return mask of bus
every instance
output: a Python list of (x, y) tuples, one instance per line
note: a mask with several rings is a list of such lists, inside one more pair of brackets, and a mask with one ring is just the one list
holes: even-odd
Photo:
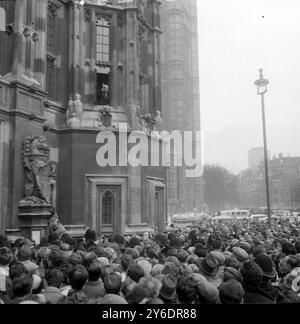
[(210, 220), (213, 218), (212, 217), (208, 215), (203, 213), (199, 214), (191, 213), (187, 213), (185, 214), (176, 214), (171, 217), (170, 218), (170, 222), (176, 226), (181, 227), (190, 227), (196, 225), (202, 220)]
[[(250, 215), (250, 211), (248, 210), (240, 210), (237, 209), (233, 210), (223, 210), (221, 211), (219, 216), (227, 216), (232, 217), (236, 219), (249, 219)], [(216, 217), (218, 217), (217, 215)]]

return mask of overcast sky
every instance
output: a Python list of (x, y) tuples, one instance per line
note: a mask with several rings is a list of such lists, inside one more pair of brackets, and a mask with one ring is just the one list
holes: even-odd
[(264, 77), (270, 80), (269, 91), (265, 97), (268, 139), (269, 150), (273, 156), (281, 153), (285, 155), (300, 156), (300, 0), (198, 0), (199, 22), (200, 87), (202, 127), (204, 134), (204, 150), (206, 163), (216, 163), (224, 166), (236, 173), (248, 167), (248, 150), (252, 147), (263, 146), (261, 107), (260, 97), (256, 95), (256, 89), (254, 83), (259, 77), (258, 68), (264, 68)]

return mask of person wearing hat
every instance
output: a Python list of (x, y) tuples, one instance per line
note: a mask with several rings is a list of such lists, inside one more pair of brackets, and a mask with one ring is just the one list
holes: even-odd
[(104, 298), (100, 300), (99, 304), (105, 304), (109, 305), (118, 304), (116, 305), (124, 304), (128, 304), (126, 300), (122, 297), (118, 295), (112, 294), (107, 294)]
[(36, 271), (39, 267), (37, 264), (31, 261), (31, 255), (32, 251), (31, 247), (27, 245), (23, 245), (19, 251), (18, 254), (18, 258), (21, 263), (23, 263), (28, 272), (32, 273), (32, 274), (36, 272)]
[(159, 275), (163, 273), (162, 272), (164, 269), (164, 265), (162, 264), (157, 264), (153, 266), (151, 272), (151, 276), (154, 278)]
[(259, 265), (253, 261), (248, 261), (243, 264), (241, 271), (242, 277), (242, 282), (243, 288), (245, 292), (244, 299), (244, 304), (275, 304), (271, 296), (266, 292), (260, 288), (262, 281), (263, 276), (263, 272)]
[(177, 281), (174, 277), (168, 274), (167, 274), (163, 276), (161, 281), (162, 285), (162, 286), (159, 293), (159, 298), (166, 304), (176, 304), (177, 302), (177, 295), (176, 291)]
[[(210, 251), (205, 258), (200, 258), (197, 263), (199, 269), (199, 273), (203, 275), (207, 280), (214, 280), (216, 275), (223, 260), (225, 260), (225, 259), (221, 253), (214, 251)], [(222, 259), (220, 258), (220, 254), (224, 258)]]
[(248, 254), (251, 252), (251, 244), (246, 241), (240, 241), (240, 248), (244, 249)]
[(97, 236), (95, 231), (91, 229), (87, 229), (84, 236), (85, 242), (85, 247), (87, 250), (91, 247), (97, 247)]
[(240, 282), (236, 280), (232, 279), (222, 284), (219, 291), (219, 295), (221, 304), (242, 304), (244, 295), (244, 290)]
[(260, 288), (266, 292), (271, 297), (274, 302), (276, 302), (277, 296), (278, 298), (279, 291), (278, 287), (273, 286), (271, 282), (272, 282), (272, 280), (276, 278), (276, 274), (275, 267), (270, 256), (264, 253), (260, 253), (262, 254), (257, 255), (255, 259), (254, 258), (255, 263), (259, 265), (262, 270), (263, 274), (262, 282), (261, 283)]
[(194, 277), (191, 275), (186, 275), (180, 277), (177, 284), (176, 291), (178, 299), (178, 303), (183, 304), (193, 304), (197, 303), (198, 299), (198, 284)]
[(159, 257), (166, 253), (169, 247), (169, 241), (167, 237), (163, 234), (159, 233), (154, 237), (153, 242), (154, 240), (154, 244), (151, 246)]
[(152, 266), (150, 262), (145, 259), (142, 259), (138, 261), (137, 264), (143, 268), (144, 272), (144, 273), (146, 277), (150, 275), (152, 268)]
[(177, 280), (179, 275), (179, 267), (175, 264), (172, 262), (166, 262), (164, 265), (164, 269), (162, 270), (162, 274), (168, 274), (172, 276)]
[(177, 251), (177, 257), (180, 263), (186, 263), (188, 256), (189, 258), (189, 253), (185, 250), (183, 249), (181, 249)]
[(242, 282), (242, 278), (241, 274), (237, 269), (230, 267), (225, 267), (223, 277), (223, 281), (224, 283), (231, 280), (236, 280), (240, 282)]
[(232, 253), (235, 258), (239, 261), (240, 265), (241, 267), (245, 261), (246, 262), (249, 258), (249, 256), (247, 252), (243, 249), (239, 247), (235, 247), (232, 249)]
[(212, 283), (208, 281), (202, 281), (198, 283), (199, 295), (198, 293), (200, 304), (215, 304), (219, 303), (219, 291), (217, 287)]

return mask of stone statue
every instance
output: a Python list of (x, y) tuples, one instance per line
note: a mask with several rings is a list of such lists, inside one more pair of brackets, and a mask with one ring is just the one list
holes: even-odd
[(142, 131), (149, 135), (154, 129), (154, 121), (153, 117), (150, 113), (146, 113), (142, 118)]
[(75, 108), (76, 116), (79, 120), (81, 122), (83, 111), (83, 105), (81, 101), (81, 95), (77, 93), (75, 95), (75, 99), (74, 104)]
[(156, 113), (156, 121), (157, 123), (161, 123), (162, 121), (161, 113), (162, 112), (158, 111)]
[[(73, 97), (71, 94), (68, 104), (68, 109), (66, 115), (66, 121), (67, 127), (72, 128), (76, 128), (81, 126), (81, 118), (83, 110), (81, 101), (80, 100), (80, 96), (81, 95), (77, 94), (75, 96), (75, 101), (73, 101)], [(79, 117), (80, 115), (80, 119)]]
[(50, 171), (49, 176), (50, 177), (53, 179), (56, 179), (57, 173), (57, 162), (51, 161), (49, 163), (50, 167)]
[(49, 160), (49, 153), (50, 149), (44, 136), (31, 136), (26, 138), (23, 144), (23, 161), (25, 176), (25, 198), (20, 202), (23, 204), (28, 204), (38, 206), (48, 206), (50, 202), (51, 193), (50, 178), (51, 170), (51, 166)]
[(96, 127), (98, 127), (102, 128), (103, 126), (103, 115), (101, 111), (99, 111), (96, 122)]
[(132, 130), (136, 131), (137, 130), (141, 130), (142, 127), (141, 122), (141, 110), (140, 106), (135, 104), (133, 100), (130, 100), (129, 105), (130, 114), (131, 118), (131, 124)]

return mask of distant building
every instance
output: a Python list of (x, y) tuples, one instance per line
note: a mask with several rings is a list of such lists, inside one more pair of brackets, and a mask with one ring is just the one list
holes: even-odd
[[(277, 209), (296, 209), (300, 207), (300, 157), (285, 157), (281, 154), (277, 157), (273, 157), (269, 162), (270, 187), (271, 207)], [(261, 207), (266, 206), (266, 197), (264, 164), (262, 164), (256, 168), (243, 171), (240, 175), (240, 196), (243, 206), (248, 207)]]
[[(199, 69), (198, 32), (197, 0), (177, 0), (173, 1), (163, 0), (161, 8), (161, 27), (163, 32), (161, 40), (162, 82), (162, 108), (165, 128), (170, 132), (174, 130), (183, 131), (200, 131), (200, 102)], [(186, 178), (185, 172), (184, 168), (171, 167), (168, 171), (168, 210), (169, 214), (181, 213), (197, 211), (201, 211), (203, 204), (203, 187), (202, 178)]]
[[(249, 169), (257, 169), (260, 165), (260, 164), (264, 162), (264, 148), (262, 147), (257, 147), (255, 148), (251, 148), (248, 153), (248, 163)], [(270, 155), (270, 151), (268, 151), (268, 157), (270, 160), (271, 153)]]

